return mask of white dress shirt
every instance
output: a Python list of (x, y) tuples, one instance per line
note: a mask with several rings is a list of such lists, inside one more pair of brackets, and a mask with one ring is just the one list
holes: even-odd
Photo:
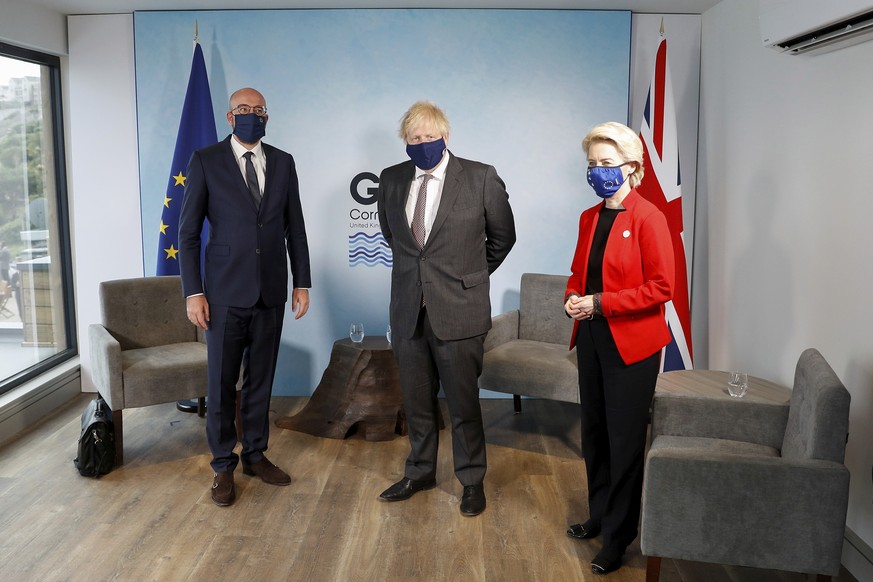
[(231, 137), (230, 142), (244, 181), (246, 184), (246, 160), (244, 154), (250, 151), (254, 154), (252, 157), (252, 161), (257, 174), (259, 187), (262, 197), (264, 193), (266, 161), (265, 155), (260, 141), (250, 150), (247, 149), (237, 141), (235, 137)]
[[(445, 179), (449, 155), (446, 149), (440, 162), (430, 173), (433, 177), (427, 184), (427, 193), (424, 219), (425, 235), (424, 239), (426, 243), (438, 210)], [(411, 184), (405, 208), (407, 223), (411, 226), (419, 190), (423, 176), (426, 172), (417, 167), (415, 167), (415, 176)]]

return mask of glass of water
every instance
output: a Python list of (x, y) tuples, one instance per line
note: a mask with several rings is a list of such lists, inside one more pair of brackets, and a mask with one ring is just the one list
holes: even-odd
[(357, 343), (361, 343), (365, 336), (364, 327), (362, 323), (352, 323), (350, 327), (350, 333), (349, 335), (352, 342)]
[(737, 398), (742, 398), (746, 393), (748, 389), (748, 378), (747, 373), (736, 371), (732, 371), (729, 376), (728, 389), (730, 396)]

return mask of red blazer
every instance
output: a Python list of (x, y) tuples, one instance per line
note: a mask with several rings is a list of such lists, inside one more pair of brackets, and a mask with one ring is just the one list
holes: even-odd
[[(650, 356), (665, 346), (670, 340), (670, 333), (664, 318), (664, 304), (672, 299), (675, 275), (674, 257), (671, 239), (665, 216), (651, 203), (640, 196), (634, 188), (623, 200), (625, 211), (618, 214), (608, 237), (603, 258), (603, 277), (602, 308), (624, 364), (631, 364)], [(600, 210), (605, 202), (586, 210), (580, 217), (578, 240), (565, 295), (585, 295), (589, 255)], [(579, 322), (575, 321), (570, 347), (574, 347)]]

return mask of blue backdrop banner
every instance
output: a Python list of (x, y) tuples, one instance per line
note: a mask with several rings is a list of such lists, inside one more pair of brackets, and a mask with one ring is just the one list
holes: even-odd
[(310, 312), (303, 319), (286, 318), (274, 391), (277, 395), (310, 394), (327, 365), (334, 340), (348, 335), (350, 322), (363, 322), (367, 335), (385, 335), (390, 287), (390, 253), (381, 238), (375, 200), (379, 171), (406, 159), (405, 144), (398, 135), (399, 119), (411, 104), (423, 98), (437, 103), (450, 119), (449, 149), (458, 156), (493, 164), (506, 184), (517, 225), (518, 243), (490, 281), (494, 314), (517, 308), (520, 276), (525, 272), (567, 274), (575, 245), (580, 212), (598, 201), (587, 185), (581, 140), (593, 125), (610, 119), (628, 123), (631, 13), (623, 11), (423, 9), (352, 9), (348, 10), (271, 10), (136, 12), (134, 18), (142, 214), (146, 262), (155, 256), (167, 168), (185, 92), (178, 80), (186, 76), (192, 26), (198, 22), (219, 139), (231, 131), (224, 118), (230, 92), (249, 85), (264, 93), (270, 116), (264, 141), (292, 153), (296, 161), (312, 259), (313, 281)]

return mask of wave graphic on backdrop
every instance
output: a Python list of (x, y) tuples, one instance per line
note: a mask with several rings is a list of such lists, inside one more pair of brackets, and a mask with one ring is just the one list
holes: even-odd
[(348, 255), (350, 267), (360, 266), (373, 267), (380, 265), (391, 268), (394, 259), (391, 250), (380, 231), (369, 235), (363, 232), (359, 232), (348, 237), (349, 241), (349, 248)]

